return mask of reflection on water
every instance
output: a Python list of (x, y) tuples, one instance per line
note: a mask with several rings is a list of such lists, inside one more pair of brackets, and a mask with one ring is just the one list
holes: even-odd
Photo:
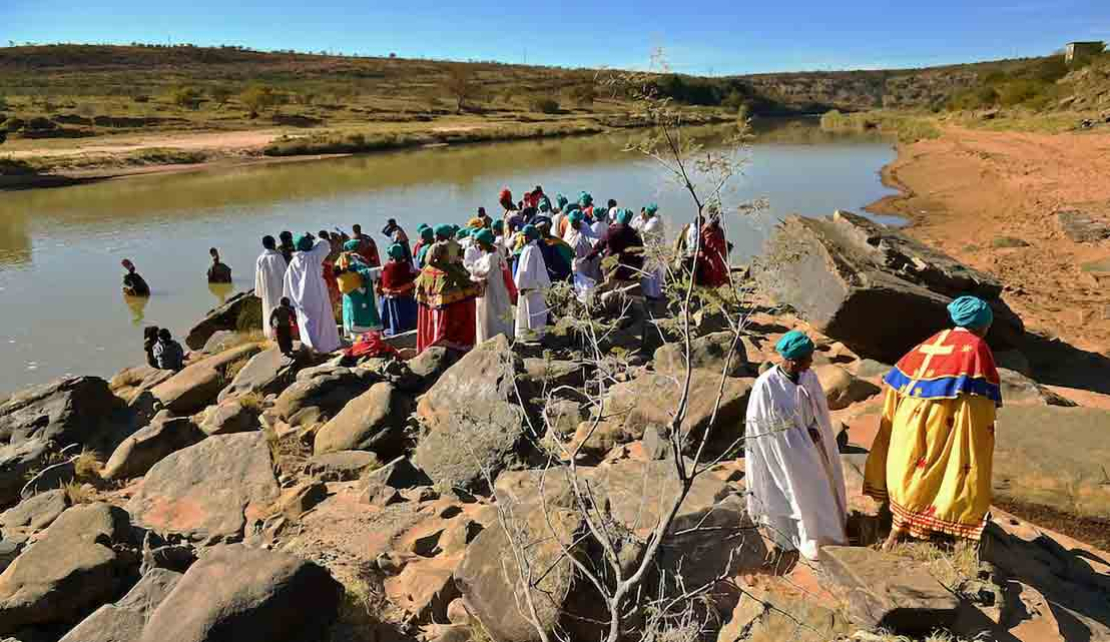
[(141, 327), (145, 318), (145, 311), (149, 301), (149, 297), (139, 297), (123, 295), (123, 298), (131, 312), (131, 324), (135, 327)]
[(214, 306), (217, 307), (224, 304), (230, 296), (235, 290), (236, 286), (234, 284), (222, 283), (209, 283), (207, 287), (216, 300)]
[[(480, 205), (495, 213), (497, 192), (506, 185), (517, 195), (539, 183), (550, 194), (590, 191), (597, 202), (613, 198), (637, 211), (645, 202), (656, 201), (672, 235), (693, 213), (688, 198), (663, 181), (655, 163), (622, 150), (632, 134), (452, 147), (308, 162), (290, 162), (126, 179), (62, 189), (4, 193), (0, 198), (0, 297), (7, 317), (0, 333), (0, 392), (74, 372), (110, 376), (117, 368), (143, 361), (141, 323), (163, 326), (180, 335), (207, 310), (223, 302), (233, 290), (251, 288), (262, 236), (288, 229), (296, 233), (359, 223), (374, 235), (392, 216), (413, 236), (419, 222), (464, 222)], [(729, 219), (727, 231), (740, 259), (758, 251), (771, 226), (784, 214), (827, 215), (837, 208), (856, 209), (889, 193), (879, 183), (878, 170), (895, 157), (890, 145), (876, 138), (829, 136), (813, 124), (764, 127), (752, 150), (753, 161), (731, 199), (768, 197), (772, 210), (759, 219)], [(120, 291), (119, 260), (125, 256), (134, 260), (154, 292), (148, 301), (125, 301)], [(234, 269), (234, 286), (208, 286), (209, 247), (220, 247), (222, 260)]]

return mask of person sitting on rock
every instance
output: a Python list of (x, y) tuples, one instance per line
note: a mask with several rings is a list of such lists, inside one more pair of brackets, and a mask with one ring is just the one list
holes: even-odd
[(154, 348), (158, 340), (159, 330), (158, 326), (149, 326), (144, 329), (144, 351), (146, 355), (146, 360), (148, 365), (154, 368), (159, 368), (158, 363), (154, 353)]
[(885, 377), (886, 399), (879, 429), (866, 463), (864, 493), (878, 501), (888, 503), (893, 517), (893, 528), (883, 548), (888, 551), (906, 534), (923, 539), (937, 533), (979, 541), (992, 500), (992, 467), (996, 410), (1002, 403), (1000, 376), (985, 338), (995, 318), (988, 303), (967, 295), (952, 302), (948, 309), (954, 328), (941, 331), (905, 355)]
[(230, 267), (220, 261), (219, 251), (215, 248), (210, 248), (210, 253), (213, 263), (208, 270), (207, 275), (208, 283), (213, 284), (228, 284), (232, 283), (232, 272)]
[(184, 366), (184, 351), (181, 345), (177, 341), (173, 340), (170, 332), (167, 328), (163, 328), (158, 331), (158, 341), (154, 346), (152, 352), (158, 368), (164, 370), (180, 371)]
[(745, 462), (747, 477), (749, 514), (776, 547), (785, 552), (798, 551), (809, 560), (817, 559), (820, 546), (847, 544), (846, 524), (847, 514), (846, 490), (835, 436), (832, 429), (826, 396), (816, 375), (811, 369), (815, 345), (807, 335), (798, 330), (784, 335), (774, 348), (784, 360), (760, 376), (752, 388), (745, 425)]
[(150, 297), (150, 290), (146, 281), (137, 273), (135, 265), (128, 259), (123, 259), (122, 266), (128, 271), (123, 280), (123, 291), (126, 296), (137, 297)]

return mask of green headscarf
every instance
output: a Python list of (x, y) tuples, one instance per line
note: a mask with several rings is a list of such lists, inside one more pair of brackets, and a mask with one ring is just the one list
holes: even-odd
[(394, 243), (386, 250), (389, 257), (397, 261), (403, 261), (406, 257), (406, 252), (404, 246), (398, 243)]
[(472, 228), (461, 228), (456, 232), (455, 236), (456, 240), (463, 240), (471, 235)]
[(429, 226), (422, 224), (422, 228), (418, 228), (419, 233), (421, 238), (425, 243), (429, 243), (434, 241), (435, 235), (434, 230)]
[(357, 252), (361, 244), (358, 240), (353, 239), (348, 241), (343, 245), (343, 249), (348, 252)]
[(585, 217), (581, 210), (572, 210), (568, 215), (568, 221), (572, 224), (578, 222), (582, 222)]
[(655, 203), (649, 203), (644, 209), (645, 213), (649, 216), (653, 216), (657, 213), (658, 209), (658, 205)]
[(551, 204), (549, 199), (545, 195), (539, 202), (538, 206), (538, 210), (541, 212), (547, 213), (551, 211)]
[(539, 238), (539, 231), (535, 226), (531, 224), (526, 224), (522, 229), (522, 233), (527, 241), (531, 241), (535, 240)]
[(632, 220), (634, 216), (633, 212), (629, 209), (625, 208), (620, 210), (616, 217), (616, 222), (624, 225), (628, 225)]
[(453, 226), (449, 224), (442, 224), (435, 226), (434, 231), (435, 237), (446, 240), (446, 239), (451, 238), (455, 231)]
[(495, 242), (495, 237), (493, 233), (490, 229), (483, 228), (471, 236), (474, 240), (482, 244), (491, 245)]
[(977, 329), (986, 327), (993, 323), (993, 312), (989, 305), (977, 297), (971, 296), (962, 296), (953, 301), (947, 308), (953, 323), (958, 327)]
[(311, 236), (306, 234), (302, 234), (297, 237), (295, 241), (295, 247), (297, 251), (306, 252), (311, 251), (314, 246), (314, 242)]
[(785, 359), (794, 360), (802, 359), (812, 354), (815, 350), (815, 345), (811, 339), (803, 332), (795, 330), (788, 333), (782, 337), (775, 347), (776, 351)]
[(569, 200), (566, 196), (562, 194), (558, 194), (556, 197), (556, 204), (559, 210), (562, 211), (567, 207)]
[(593, 198), (588, 192), (582, 191), (579, 196), (578, 203), (583, 209), (590, 206), (593, 202)]

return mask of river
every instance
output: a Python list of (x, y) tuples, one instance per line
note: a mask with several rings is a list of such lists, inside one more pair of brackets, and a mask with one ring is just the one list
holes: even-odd
[[(480, 204), (496, 214), (496, 193), (507, 184), (517, 196), (522, 189), (543, 184), (546, 193), (573, 196), (585, 188), (597, 199), (614, 199), (637, 210), (648, 201), (658, 202), (672, 235), (691, 213), (690, 198), (666, 183), (656, 162), (623, 150), (628, 135), (489, 144), (394, 152), (318, 161), (270, 164), (121, 179), (67, 188), (0, 193), (0, 394), (69, 374), (90, 374), (107, 377), (126, 366), (143, 362), (141, 327), (149, 323), (170, 328), (178, 337), (230, 292), (209, 287), (205, 278), (209, 247), (216, 247), (233, 270), (236, 290), (253, 287), (253, 268), (262, 235), (327, 229), (359, 223), (385, 247), (379, 232), (388, 217), (396, 218), (412, 237), (419, 222), (464, 222)], [(891, 193), (880, 183), (879, 170), (896, 156), (891, 144), (874, 137), (822, 135), (812, 123), (764, 128), (748, 151), (752, 160), (731, 199), (767, 198), (771, 208), (758, 217), (727, 219), (729, 237), (741, 258), (756, 253), (776, 219), (791, 212), (820, 217), (838, 209), (858, 209)], [(129, 305), (120, 291), (122, 258), (131, 258), (152, 287), (153, 295), (141, 308)]]

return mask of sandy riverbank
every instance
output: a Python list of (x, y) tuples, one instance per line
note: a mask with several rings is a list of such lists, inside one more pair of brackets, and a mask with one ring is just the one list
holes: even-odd
[(889, 197), (867, 208), (872, 211), (903, 216), (911, 221), (910, 234), (974, 267), (995, 274), (1008, 286), (1004, 299), (1025, 319), (1028, 328), (1046, 336), (1059, 338), (1079, 348), (1105, 354), (1110, 348), (1110, 290), (1083, 266), (1110, 258), (1110, 241), (1077, 244), (1065, 235), (1055, 219), (1058, 211), (1075, 209), (1108, 221), (1110, 215), (1110, 134), (1072, 133), (1050, 135), (947, 128), (941, 138), (899, 146), (899, 158), (882, 172), (886, 184), (902, 191), (901, 195)]

